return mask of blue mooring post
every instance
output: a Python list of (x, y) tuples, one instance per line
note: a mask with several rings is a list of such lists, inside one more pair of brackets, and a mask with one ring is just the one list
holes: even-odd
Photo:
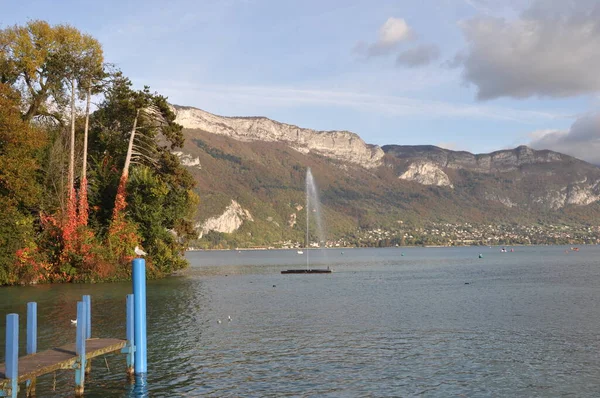
[(86, 341), (87, 321), (86, 306), (85, 302), (81, 301), (77, 303), (77, 319), (76, 342), (76, 353), (78, 358), (75, 364), (75, 377), (76, 381), (75, 394), (77, 396), (83, 396), (85, 378), (86, 356)]
[(26, 344), (27, 355), (33, 354), (37, 352), (37, 302), (28, 302), (27, 305), (27, 346)]
[[(91, 336), (91, 295), (83, 295), (82, 300), (86, 308), (86, 321), (85, 338), (90, 340)], [(86, 361), (85, 373), (88, 374), (91, 372), (91, 360)]]
[(130, 294), (126, 296), (126, 338), (127, 342), (125, 347), (120, 352), (127, 354), (126, 357), (127, 373), (128, 377), (133, 377), (134, 373), (134, 367), (135, 359), (134, 355), (135, 351), (134, 332), (134, 294)]
[(146, 289), (145, 266), (145, 260), (142, 258), (135, 258), (133, 261), (133, 284), (134, 306), (134, 339), (135, 345), (134, 364), (135, 374), (140, 375), (147, 372), (147, 344), (146, 321)]
[(18, 314), (7, 314), (6, 319), (6, 335), (5, 358), (5, 377), (10, 380), (6, 396), (16, 398), (18, 391), (18, 356), (19, 344), (18, 340), (19, 336), (19, 318)]
[[(27, 355), (35, 354), (37, 351), (37, 302), (27, 302), (27, 338), (26, 351)], [(26, 381), (26, 386), (27, 396), (35, 395), (36, 383), (36, 379), (34, 378)]]
[(91, 337), (91, 296), (89, 295), (83, 295), (83, 302), (85, 303), (86, 309), (86, 339), (90, 339)]

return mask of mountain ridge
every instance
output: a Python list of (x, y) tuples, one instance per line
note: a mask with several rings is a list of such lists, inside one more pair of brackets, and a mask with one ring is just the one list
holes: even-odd
[(252, 117), (248, 118), (219, 116), (196, 108), (188, 107), (174, 106), (177, 116), (175, 121), (187, 129), (197, 129), (220, 135), (224, 135), (242, 141), (287, 141), (293, 149), (303, 153), (314, 152), (348, 162), (355, 163), (367, 168), (374, 168), (380, 166), (384, 154), (382, 149), (376, 145), (366, 144), (358, 134), (352, 132), (338, 130), (324, 131), (302, 128), (294, 125), (283, 123), (264, 117)]
[(305, 168), (311, 167), (320, 189), (325, 215), (332, 236), (349, 236), (364, 228), (382, 228), (393, 230), (405, 225), (421, 225), (434, 222), (458, 222), (491, 223), (600, 225), (600, 167), (561, 153), (548, 150), (535, 150), (525, 146), (482, 154), (451, 150), (429, 145), (368, 145), (355, 133), (336, 131), (329, 132), (306, 129), (260, 117), (222, 117), (191, 107), (176, 106), (177, 122), (183, 124), (186, 143), (179, 156), (186, 156), (198, 184), (199, 194), (205, 199), (199, 209), (198, 227), (204, 232), (203, 241), (215, 239), (203, 223), (210, 218), (219, 217), (229, 211), (233, 199), (247, 216), (234, 220), (237, 227), (234, 232), (213, 231), (223, 239), (236, 242), (240, 247), (302, 238), (303, 222), (304, 180)]

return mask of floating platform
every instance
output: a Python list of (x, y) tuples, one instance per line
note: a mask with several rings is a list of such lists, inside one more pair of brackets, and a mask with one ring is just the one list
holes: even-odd
[(281, 271), (281, 274), (326, 274), (331, 273), (333, 272), (329, 269), (293, 269), (289, 270), (285, 270)]

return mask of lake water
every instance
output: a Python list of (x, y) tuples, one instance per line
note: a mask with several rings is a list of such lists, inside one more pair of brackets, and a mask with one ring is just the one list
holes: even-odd
[[(306, 267), (306, 257), (291, 251), (192, 252), (187, 255), (192, 265), (185, 275), (148, 283), (148, 395), (154, 397), (273, 397), (296, 396), (328, 397), (467, 396), (545, 397), (560, 396), (599, 397), (600, 389), (600, 246), (583, 246), (578, 253), (559, 246), (515, 247), (515, 252), (501, 253), (499, 248), (426, 248), (310, 250), (311, 265), (332, 268), (335, 273), (322, 275), (280, 275), (281, 269)], [(39, 350), (74, 341), (76, 333), (69, 320), (75, 318), (76, 302), (82, 294), (92, 294), (93, 337), (125, 337), (125, 295), (130, 292), (130, 284), (38, 286), (0, 289), (0, 335), (3, 339), (5, 313), (21, 313), (22, 347), (24, 351), (26, 302), (38, 301)], [(125, 379), (123, 354), (108, 356), (109, 371), (103, 359), (94, 359), (92, 373), (86, 381), (86, 397), (121, 397), (138, 395)], [(56, 376), (56, 391), (52, 391), (53, 375), (38, 378), (38, 396), (73, 396), (74, 371), (59, 371)], [(4, 345), (2, 341), (0, 353), (4, 357)]]

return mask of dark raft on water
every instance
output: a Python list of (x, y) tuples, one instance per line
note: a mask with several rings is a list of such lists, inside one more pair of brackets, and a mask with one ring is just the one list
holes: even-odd
[(281, 271), (281, 274), (314, 274), (312, 273), (318, 274), (331, 273), (333, 272), (329, 269), (293, 269), (289, 270), (285, 270)]

